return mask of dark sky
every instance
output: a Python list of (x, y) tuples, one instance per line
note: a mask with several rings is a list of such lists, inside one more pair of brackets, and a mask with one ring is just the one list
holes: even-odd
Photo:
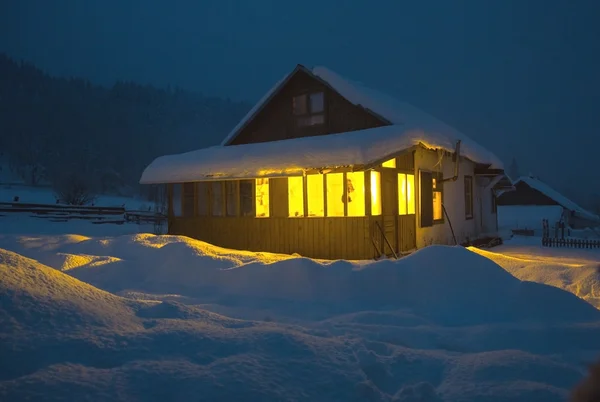
[(364, 1), (320, 0), (166, 0), (0, 0), (0, 50), (15, 58), (31, 61), (51, 74), (80, 76), (107, 85), (120, 78), (163, 86), (170, 84), (208, 94), (255, 101), (278, 79), (297, 64), (325, 65), (341, 74), (385, 90), (445, 120), (489, 148), (508, 162), (515, 156), (523, 173), (533, 172), (562, 190), (583, 194), (600, 190), (596, 160), (600, 143), (600, 0), (422, 0), (418, 1), (388, 0)]

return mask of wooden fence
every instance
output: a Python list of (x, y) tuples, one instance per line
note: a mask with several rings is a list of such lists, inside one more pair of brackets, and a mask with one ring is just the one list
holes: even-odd
[(85, 206), (74, 206), (58, 204), (41, 204), (17, 203), (0, 203), (0, 217), (10, 214), (21, 214), (36, 218), (43, 219), (53, 222), (66, 222), (72, 220), (85, 220), (95, 224), (122, 224), (127, 222), (140, 223), (150, 223), (154, 224), (159, 223), (166, 222), (166, 218), (164, 215), (148, 211), (128, 211), (123, 207)]
[(600, 248), (600, 240), (580, 239), (569, 239), (544, 237), (542, 240), (542, 245), (546, 247), (574, 248), (587, 249), (593, 249)]

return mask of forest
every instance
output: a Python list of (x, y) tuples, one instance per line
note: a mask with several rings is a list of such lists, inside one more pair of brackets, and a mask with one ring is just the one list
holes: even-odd
[(0, 155), (27, 185), (51, 185), (58, 189), (76, 184), (92, 194), (120, 194), (134, 195), (140, 193), (139, 178), (146, 165), (160, 155), (184, 152), (218, 144), (252, 106), (247, 103), (206, 96), (178, 88), (161, 88), (129, 82), (117, 82), (110, 88), (95, 85), (84, 79), (52, 77), (32, 64), (16, 61), (0, 53)]

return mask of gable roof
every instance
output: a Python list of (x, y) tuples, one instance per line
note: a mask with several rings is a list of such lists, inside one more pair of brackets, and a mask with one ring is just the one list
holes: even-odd
[[(140, 183), (144, 184), (268, 177), (277, 177), (303, 174), (306, 170), (345, 167), (361, 168), (376, 163), (414, 146), (422, 146), (429, 149), (442, 149), (454, 153), (457, 140), (461, 140), (461, 155), (477, 163), (501, 170), (503, 165), (499, 158), (458, 131), (422, 111), (362, 85), (345, 79), (328, 69), (320, 67), (309, 70), (299, 64), (292, 72), (284, 77), (256, 104), (231, 132), (221, 145), (176, 155), (170, 155), (157, 158), (143, 172)], [(305, 71), (332, 88), (349, 101), (367, 110), (390, 125), (370, 129), (334, 134), (242, 145), (228, 145), (242, 128), (246, 126), (278, 92), (297, 71)]]
[(307, 73), (327, 86), (354, 105), (361, 107), (390, 125), (403, 125), (413, 127), (419, 126), (425, 131), (432, 131), (445, 135), (453, 143), (460, 139), (464, 146), (478, 148), (478, 153), (484, 151), (491, 156), (491, 160), (478, 162), (490, 164), (497, 168), (503, 168), (502, 162), (494, 155), (477, 144), (464, 134), (431, 115), (409, 104), (398, 100), (380, 91), (370, 88), (359, 82), (350, 80), (323, 66), (318, 66), (311, 69), (298, 64), (293, 70), (276, 83), (232, 130), (222, 142), (222, 147), (230, 144), (240, 132), (286, 84), (294, 75), (300, 71)]
[(514, 183), (515, 186), (520, 183), (524, 183), (531, 188), (538, 191), (544, 195), (550, 198), (563, 207), (575, 213), (581, 217), (587, 219), (598, 222), (600, 222), (600, 217), (586, 210), (551, 187), (547, 184), (536, 178), (529, 176), (521, 176)]

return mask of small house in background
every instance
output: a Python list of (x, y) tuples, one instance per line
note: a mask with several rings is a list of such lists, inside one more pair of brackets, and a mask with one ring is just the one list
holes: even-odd
[(145, 184), (168, 183), (169, 203), (169, 233), (184, 235), (228, 248), (291, 254), (296, 253), (307, 257), (330, 259), (368, 259), (401, 254), (432, 244), (451, 244), (467, 242), (495, 234), (497, 230), (495, 191), (509, 183), (498, 158), (463, 134), (424, 112), (356, 82), (350, 81), (324, 67), (309, 68), (299, 65), (269, 91), (249, 112), (219, 146), (157, 158), (144, 170), (140, 183)]
[(600, 226), (600, 217), (586, 210), (536, 177), (530, 176), (522, 176), (514, 181), (514, 190), (504, 192), (497, 197), (499, 226), (503, 229), (520, 230), (529, 230), (537, 234), (542, 232), (542, 221), (546, 219), (551, 227), (560, 222), (573, 229), (581, 229)]

